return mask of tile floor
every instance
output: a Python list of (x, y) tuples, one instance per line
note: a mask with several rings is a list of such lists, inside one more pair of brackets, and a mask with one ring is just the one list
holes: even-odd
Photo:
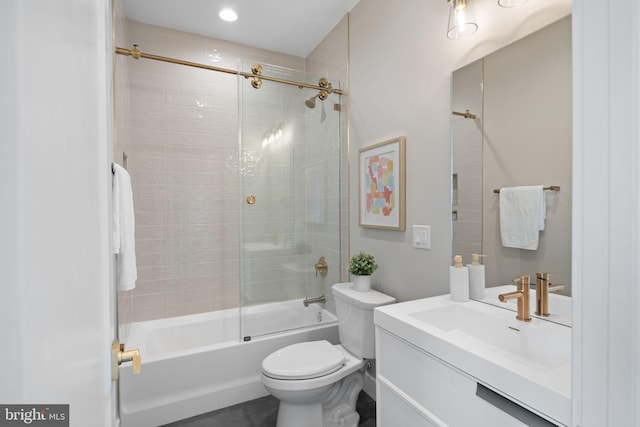
[[(278, 406), (278, 400), (271, 396), (261, 398), (190, 418), (166, 425), (165, 427), (275, 427), (276, 425)], [(375, 427), (376, 423), (375, 416), (375, 401), (369, 397), (366, 393), (361, 392), (357, 403), (357, 410), (360, 414), (360, 427)]]

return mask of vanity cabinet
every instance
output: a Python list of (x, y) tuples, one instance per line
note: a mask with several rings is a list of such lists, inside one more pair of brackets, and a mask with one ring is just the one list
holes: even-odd
[(406, 427), (419, 426), (481, 427), (550, 426), (555, 425), (511, 401), (464, 372), (448, 364), (420, 348), (413, 345), (383, 328), (376, 326), (377, 406), (377, 422), (379, 427), (392, 427), (401, 425)]

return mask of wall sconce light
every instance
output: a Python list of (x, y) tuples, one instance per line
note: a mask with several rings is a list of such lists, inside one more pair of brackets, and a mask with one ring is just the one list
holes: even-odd
[(498, 0), (498, 4), (502, 7), (507, 8), (520, 6), (528, 2), (530, 0)]
[(446, 0), (451, 6), (449, 16), (447, 37), (453, 39), (460, 39), (465, 38), (475, 33), (478, 27), (473, 8), (470, 4), (471, 0)]

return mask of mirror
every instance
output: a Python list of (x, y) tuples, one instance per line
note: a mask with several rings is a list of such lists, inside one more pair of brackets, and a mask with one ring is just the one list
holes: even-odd
[[(472, 253), (484, 254), (486, 288), (510, 284), (518, 275), (530, 275), (533, 284), (537, 272), (555, 273), (551, 281), (564, 284), (563, 294), (571, 296), (571, 155), (572, 128), (571, 17), (568, 16), (544, 28), (454, 72), (452, 78), (452, 207), (453, 255), (462, 254), (465, 265), (470, 263)], [(540, 232), (537, 251), (502, 246), (500, 232), (500, 194), (493, 191), (501, 188), (530, 185), (559, 186), (559, 191), (544, 191), (546, 202), (546, 218), (544, 230)]]

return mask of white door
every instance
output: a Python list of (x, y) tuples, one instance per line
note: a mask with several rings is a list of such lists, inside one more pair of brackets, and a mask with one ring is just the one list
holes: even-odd
[(110, 345), (114, 330), (112, 309), (109, 237), (110, 147), (113, 133), (110, 83), (111, 77), (111, 10), (109, 0), (61, 0), (54, 2), (31, 0), (3, 0), (0, 4), (0, 45), (3, 51), (3, 65), (0, 69), (0, 239), (0, 334), (4, 350), (0, 356), (0, 403), (5, 404), (69, 404), (70, 426), (115, 426), (114, 384), (110, 377)]

